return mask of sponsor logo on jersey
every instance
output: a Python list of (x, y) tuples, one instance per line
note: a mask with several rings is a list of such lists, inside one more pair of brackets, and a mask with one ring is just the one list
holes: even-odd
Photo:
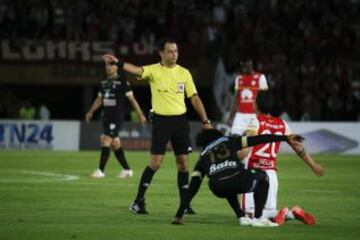
[(241, 97), (242, 101), (246, 102), (247, 101), (252, 102), (254, 97), (254, 96), (253, 92), (249, 89), (246, 88), (242, 90), (241, 93)]
[(107, 107), (110, 106), (116, 106), (116, 100), (114, 99), (106, 99), (106, 97), (103, 101), (103, 105)]
[(210, 170), (209, 175), (211, 175), (222, 171), (228, 169), (235, 168), (237, 167), (237, 163), (235, 161), (231, 161), (227, 160), (223, 162), (218, 164), (213, 164), (210, 166)]

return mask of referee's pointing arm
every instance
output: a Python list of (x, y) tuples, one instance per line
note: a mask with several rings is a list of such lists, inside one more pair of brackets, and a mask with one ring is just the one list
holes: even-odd
[(137, 66), (130, 63), (125, 62), (116, 58), (115, 56), (108, 54), (104, 55), (103, 56), (103, 60), (107, 63), (115, 62), (117, 66), (121, 69), (125, 71), (133, 74), (141, 78), (143, 71), (142, 67)]

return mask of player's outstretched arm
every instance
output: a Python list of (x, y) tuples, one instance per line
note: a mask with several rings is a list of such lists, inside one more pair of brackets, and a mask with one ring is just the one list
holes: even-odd
[(86, 122), (90, 122), (90, 121), (92, 118), (94, 112), (101, 107), (102, 103), (102, 96), (101, 98), (100, 96), (96, 98), (91, 107), (89, 111), (87, 112), (85, 116)]
[(104, 62), (109, 64), (114, 62), (119, 68), (125, 71), (133, 74), (141, 78), (143, 71), (142, 67), (137, 66), (133, 64), (126, 62), (117, 58), (113, 55), (109, 54), (105, 54), (102, 58), (103, 58)]
[(288, 141), (301, 142), (305, 139), (300, 135), (294, 134), (286, 136), (287, 135), (280, 135), (266, 134), (262, 134), (264, 135), (251, 136), (247, 136), (241, 137), (241, 148), (243, 148), (253, 146), (264, 143), (268, 143), (282, 141)]
[(319, 164), (312, 158), (310, 154), (306, 152), (305, 148), (301, 142), (294, 141), (293, 139), (289, 139), (288, 143), (296, 153), (311, 169), (317, 176), (323, 176), (326, 172), (325, 168), (320, 164)]

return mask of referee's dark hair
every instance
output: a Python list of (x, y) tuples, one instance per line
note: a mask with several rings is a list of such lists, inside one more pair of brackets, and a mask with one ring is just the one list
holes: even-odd
[(260, 92), (259, 90), (256, 99), (256, 106), (258, 111), (263, 114), (272, 114), (272, 113), (274, 109), (274, 102), (275, 104), (274, 98), (270, 91), (266, 91), (262, 90)]
[(196, 146), (204, 148), (212, 142), (219, 138), (224, 136), (224, 134), (220, 131), (216, 129), (204, 129), (196, 135)]
[(159, 51), (163, 51), (165, 48), (165, 44), (168, 43), (173, 43), (177, 44), (177, 43), (174, 38), (168, 37), (162, 39), (158, 42), (157, 46), (157, 50)]

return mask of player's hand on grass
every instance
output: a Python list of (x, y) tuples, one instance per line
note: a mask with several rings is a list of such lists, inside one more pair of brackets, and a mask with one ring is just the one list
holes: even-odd
[(321, 176), (323, 176), (326, 172), (325, 168), (320, 164), (316, 163), (312, 165), (311, 168), (314, 173), (315, 174), (320, 177)]
[(288, 140), (290, 143), (293, 142), (302, 142), (306, 139), (302, 136), (297, 134), (290, 134), (292, 135), (288, 135)]
[(176, 225), (182, 225), (183, 223), (182, 222), (182, 218), (174, 217), (174, 218), (171, 223), (171, 224)]
[(92, 117), (93, 113), (91, 112), (87, 112), (85, 118), (87, 123), (88, 122), (89, 123)]

